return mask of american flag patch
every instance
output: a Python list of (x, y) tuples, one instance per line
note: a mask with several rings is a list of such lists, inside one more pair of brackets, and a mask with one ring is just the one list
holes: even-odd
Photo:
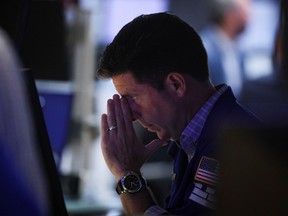
[(195, 180), (211, 185), (215, 185), (218, 183), (219, 177), (219, 167), (220, 165), (218, 160), (204, 156), (201, 159), (200, 163), (199, 163), (197, 171), (195, 175)]

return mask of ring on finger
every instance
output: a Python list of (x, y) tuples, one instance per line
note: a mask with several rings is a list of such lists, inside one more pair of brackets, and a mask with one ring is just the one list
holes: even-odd
[(107, 131), (109, 132), (113, 130), (117, 129), (117, 126), (112, 126), (108, 128)]

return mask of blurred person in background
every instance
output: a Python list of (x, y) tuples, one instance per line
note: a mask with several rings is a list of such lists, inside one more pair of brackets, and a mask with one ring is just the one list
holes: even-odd
[[(221, 196), (218, 200), (219, 205), (221, 209), (217, 215), (231, 215), (235, 216), (250, 215), (287, 215), (288, 191), (288, 170), (287, 145), (288, 141), (287, 137), (288, 125), (288, 37), (288, 0), (280, 0), (280, 5), (279, 22), (278, 29), (275, 35), (275, 43), (274, 52), (270, 54), (274, 62), (274, 70), (271, 75), (259, 78), (251, 81), (244, 91), (245, 98), (241, 99), (250, 108), (265, 122), (265, 127), (257, 131), (247, 130), (233, 132), (227, 135), (223, 141), (222, 153), (224, 160), (229, 161), (221, 167), (222, 173), (222, 179), (218, 191)], [(245, 160), (242, 159), (245, 154)], [(241, 170), (245, 172), (238, 172)]]
[(240, 52), (237, 46), (237, 39), (240, 34), (244, 32), (246, 26), (249, 19), (250, 11), (250, 0), (213, 0), (212, 3), (214, 6), (212, 12), (211, 23), (200, 32), (203, 42), (209, 56), (208, 60), (209, 64), (210, 76), (212, 83), (216, 85), (223, 83), (229, 84), (233, 89), (235, 95), (239, 96), (242, 90), (244, 78), (243, 70), (241, 64), (241, 57)]
[(288, 48), (288, 44), (287, 40), (288, 36), (287, 9), (288, 11), (287, 1), (283, 0), (278, 2), (280, 3), (279, 11), (279, 22), (277, 30), (275, 34), (274, 43), (274, 49), (272, 54), (271, 52), (271, 59), (273, 63), (273, 68), (272, 73), (266, 76), (261, 77), (257, 79), (245, 82), (245, 87), (239, 100), (260, 116), (267, 124), (274, 127), (275, 126), (279, 127), (288, 125), (288, 73), (287, 66), (288, 54), (287, 52)]

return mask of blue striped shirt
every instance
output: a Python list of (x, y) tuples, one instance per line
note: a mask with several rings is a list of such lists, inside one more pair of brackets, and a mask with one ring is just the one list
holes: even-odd
[(227, 88), (228, 87), (227, 85), (223, 85), (220, 89), (216, 91), (216, 93), (211, 96), (201, 108), (195, 115), (189, 123), (182, 133), (180, 137), (180, 145), (183, 150), (187, 153), (189, 161), (193, 158), (196, 148), (198, 139), (200, 135), (205, 123), (208, 116), (211, 110), (218, 99)]

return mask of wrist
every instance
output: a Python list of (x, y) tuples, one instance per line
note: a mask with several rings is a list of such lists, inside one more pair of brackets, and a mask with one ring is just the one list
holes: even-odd
[(141, 172), (139, 170), (137, 171), (130, 169), (132, 170), (128, 170), (120, 172), (119, 173), (114, 175), (117, 182), (123, 178), (127, 173), (131, 172), (135, 173), (139, 175), (141, 175)]

